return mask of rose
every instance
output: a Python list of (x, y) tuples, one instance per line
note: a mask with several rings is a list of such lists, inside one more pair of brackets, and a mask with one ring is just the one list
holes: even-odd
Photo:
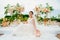
[(43, 7), (42, 12), (47, 13), (51, 11), (47, 8), (44, 8)]
[(35, 7), (35, 11), (38, 12), (42, 11), (41, 10), (40, 7)]
[(16, 7), (15, 10), (17, 10), (19, 12), (23, 12), (24, 11), (24, 7)]
[(8, 13), (13, 13), (14, 7), (11, 7), (8, 9)]
[(24, 11), (24, 7), (21, 7), (21, 10), (19, 11), (23, 12)]

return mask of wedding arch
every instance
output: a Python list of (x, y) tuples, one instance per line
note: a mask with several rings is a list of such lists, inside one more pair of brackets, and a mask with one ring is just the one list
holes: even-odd
[[(28, 14), (22, 14), (23, 11), (24, 13), (25, 8), (22, 6), (18, 4), (20, 3), (15, 4), (17, 5), (12, 5), (8, 4), (5, 8), (5, 13), (4, 11), (5, 17), (4, 18), (0, 18), (0, 26), (7, 26), (14, 22), (17, 22), (18, 25), (20, 22), (24, 22), (27, 21), (28, 17), (29, 17)], [(37, 22), (43, 22), (44, 21), (45, 25), (48, 20), (54, 21), (56, 21), (60, 22), (60, 17), (57, 18), (53, 16), (54, 17), (49, 18), (47, 17), (50, 12), (54, 10), (52, 6), (50, 6), (47, 2), (45, 7), (41, 6), (43, 5), (41, 3), (40, 5), (35, 7), (34, 10), (34, 12), (36, 12), (35, 16), (37, 20)], [(44, 18), (40, 16), (42, 15), (40, 14), (45, 14)]]

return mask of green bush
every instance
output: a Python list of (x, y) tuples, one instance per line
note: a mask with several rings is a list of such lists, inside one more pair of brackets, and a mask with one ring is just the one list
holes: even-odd
[(0, 20), (0, 25), (2, 23), (3, 19), (2, 17)]

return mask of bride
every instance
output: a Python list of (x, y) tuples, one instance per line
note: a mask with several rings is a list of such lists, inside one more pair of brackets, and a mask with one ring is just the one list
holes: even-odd
[(29, 13), (29, 17), (27, 21), (27, 22), (20, 24), (16, 30), (16, 31), (13, 32), (13, 35), (16, 36), (23, 36), (26, 35), (24, 36), (30, 35), (28, 36), (35, 35), (37, 37), (41, 36), (40, 35), (40, 31), (36, 28), (35, 20), (33, 16), (33, 11), (30, 11)]

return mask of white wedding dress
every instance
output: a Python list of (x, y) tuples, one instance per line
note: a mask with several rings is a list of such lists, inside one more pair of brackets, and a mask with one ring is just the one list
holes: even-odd
[[(37, 25), (37, 24), (36, 22), (37, 27), (40, 31), (41, 35), (40, 37), (36, 37), (34, 34), (34, 28), (32, 24), (32, 20), (35, 18), (30, 18), (29, 17), (28, 22), (27, 24), (21, 23), (20, 24), (16, 26), (16, 29), (15, 27), (11, 27), (10, 30), (13, 29), (15, 30), (12, 30), (12, 33), (6, 34), (0, 37), (0, 40), (56, 40), (60, 40), (60, 39), (57, 38), (56, 35), (56, 34), (60, 32), (60, 27), (54, 26), (56, 25), (52, 26), (47, 26), (47, 27), (43, 25)], [(8, 29), (10, 28), (5, 28)], [(9, 32), (8, 30), (7, 32)], [(5, 31), (5, 30), (4, 29), (4, 31)]]
[(34, 35), (34, 27), (32, 23), (32, 20), (35, 18), (28, 18), (28, 22), (27, 20), (28, 23), (24, 24), (25, 23), (22, 23), (16, 27), (19, 27), (17, 28), (16, 29), (12, 34), (18, 36), (29, 36)]

